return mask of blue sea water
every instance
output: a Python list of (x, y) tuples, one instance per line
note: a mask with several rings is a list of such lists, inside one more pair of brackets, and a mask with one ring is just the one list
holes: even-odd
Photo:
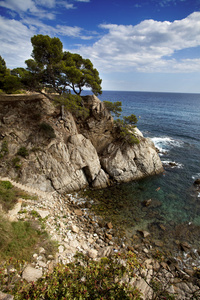
[[(194, 180), (200, 177), (200, 94), (163, 93), (143, 92), (103, 91), (103, 94), (99, 97), (101, 100), (114, 101), (122, 101), (122, 115), (127, 116), (134, 113), (138, 119), (137, 127), (141, 130), (144, 136), (152, 139), (156, 147), (160, 150), (159, 154), (165, 169), (164, 173), (157, 176), (153, 176), (139, 181), (123, 184), (110, 190), (110, 195), (108, 188), (103, 192), (106, 199), (113, 204), (122, 222), (127, 222), (128, 231), (132, 234), (137, 228), (151, 230), (155, 224), (164, 224), (164, 226), (169, 227), (170, 234), (177, 238), (184, 236), (184, 232), (180, 232), (180, 225), (184, 225), (187, 232), (191, 227), (191, 230), (196, 235), (192, 237), (192, 233), (188, 234), (188, 239), (192, 239), (199, 247), (200, 243), (200, 194), (194, 189), (193, 184)], [(142, 202), (150, 198), (155, 201), (156, 205), (147, 209), (143, 207)], [(113, 195), (116, 191), (118, 201), (113, 199)], [(175, 162), (174, 166), (169, 167), (169, 162)], [(120, 205), (123, 201), (124, 206)], [(158, 239), (158, 233), (155, 229), (157, 236)], [(177, 231), (179, 227), (179, 234)]]

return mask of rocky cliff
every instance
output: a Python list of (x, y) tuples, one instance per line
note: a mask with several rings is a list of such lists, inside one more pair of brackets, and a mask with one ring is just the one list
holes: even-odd
[(89, 117), (83, 122), (77, 121), (69, 112), (65, 112), (64, 118), (60, 114), (60, 110), (53, 105), (48, 99), (35, 95), (30, 97), (7, 97), (0, 98), (0, 172), (1, 176), (7, 176), (23, 183), (41, 190), (49, 192), (55, 190), (62, 192), (68, 192), (81, 189), (90, 186), (97, 188), (102, 188), (107, 186), (114, 182), (123, 182), (137, 179), (162, 172), (163, 170), (162, 164), (153, 143), (148, 139), (144, 138), (138, 128), (134, 133), (140, 140), (139, 144), (130, 145), (118, 139), (111, 115), (105, 108), (103, 103), (96, 96), (91, 96), (83, 97), (84, 104), (89, 109), (90, 113)]

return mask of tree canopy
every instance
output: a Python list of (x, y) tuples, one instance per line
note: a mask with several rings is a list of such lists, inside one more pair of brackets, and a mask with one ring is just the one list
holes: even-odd
[(68, 52), (63, 52), (63, 46), (59, 38), (52, 38), (47, 35), (36, 35), (31, 38), (31, 40), (33, 47), (32, 55), (33, 59), (26, 60), (27, 68), (29, 72), (29, 80), (33, 89), (40, 90), (45, 87), (51, 88), (56, 92), (60, 94), (69, 90), (72, 89), (75, 94), (80, 95), (84, 87), (91, 88), (92, 92), (97, 95), (102, 93), (101, 86), (102, 79), (100, 79), (98, 71), (93, 66), (92, 62), (88, 59), (84, 59), (81, 55)]

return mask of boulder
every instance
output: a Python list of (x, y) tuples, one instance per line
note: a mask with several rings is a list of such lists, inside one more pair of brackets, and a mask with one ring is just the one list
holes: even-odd
[(194, 185), (200, 185), (200, 178), (199, 178), (194, 181)]
[(32, 267), (29, 264), (24, 270), (22, 276), (22, 278), (28, 281), (28, 282), (37, 281), (41, 276), (42, 278), (42, 271), (40, 269), (36, 269)]
[[(6, 163), (0, 166), (0, 171), (2, 175), (11, 178), (18, 177), (20, 182), (27, 186), (46, 192), (52, 192), (55, 190), (61, 193), (79, 190), (89, 186), (96, 188), (103, 188), (108, 186), (114, 182), (125, 182), (156, 174), (163, 171), (162, 164), (153, 143), (148, 139), (143, 137), (142, 133), (135, 127), (133, 134), (140, 140), (139, 144), (130, 145), (118, 139), (112, 116), (108, 111), (103, 103), (95, 95), (91, 96), (83, 97), (84, 106), (89, 109), (90, 113), (89, 117), (85, 120), (80, 121), (75, 119), (70, 112), (63, 112), (61, 118), (58, 109), (53, 106), (51, 102), (43, 97), (33, 99), (32, 94), (29, 102), (26, 95), (26, 102), (14, 101), (8, 100), (13, 103), (5, 105), (0, 102), (0, 120), (3, 120), (1, 130), (1, 134), (6, 137), (9, 147), (9, 160), (13, 160), (20, 146), (26, 146), (29, 151), (29, 156), (20, 160), (21, 168), (19, 173), (16, 168), (8, 168)], [(55, 137), (49, 137), (41, 132), (37, 117), (40, 117), (40, 122), (48, 123), (55, 133)]]

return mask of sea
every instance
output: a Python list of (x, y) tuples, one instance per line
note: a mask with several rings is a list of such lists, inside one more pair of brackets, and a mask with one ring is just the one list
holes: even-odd
[[(164, 167), (164, 173), (140, 180), (117, 185), (97, 192), (94, 191), (93, 197), (101, 200), (100, 211), (104, 205), (104, 211), (109, 211), (107, 218), (112, 214), (118, 221), (118, 225), (123, 227), (127, 236), (133, 239), (138, 230), (145, 230), (149, 232), (154, 240), (159, 244), (172, 250), (178, 248), (181, 242), (186, 242), (194, 248), (192, 249), (200, 250), (200, 192), (194, 185), (194, 181), (200, 177), (200, 94), (145, 92), (109, 91), (103, 91), (102, 95), (98, 96), (100, 100), (104, 100), (114, 102), (121, 101), (122, 105), (122, 117), (135, 114), (138, 119), (137, 127), (142, 131), (143, 135), (151, 139), (159, 151), (159, 155)], [(152, 200), (151, 204), (147, 207), (143, 204), (150, 199)]]

